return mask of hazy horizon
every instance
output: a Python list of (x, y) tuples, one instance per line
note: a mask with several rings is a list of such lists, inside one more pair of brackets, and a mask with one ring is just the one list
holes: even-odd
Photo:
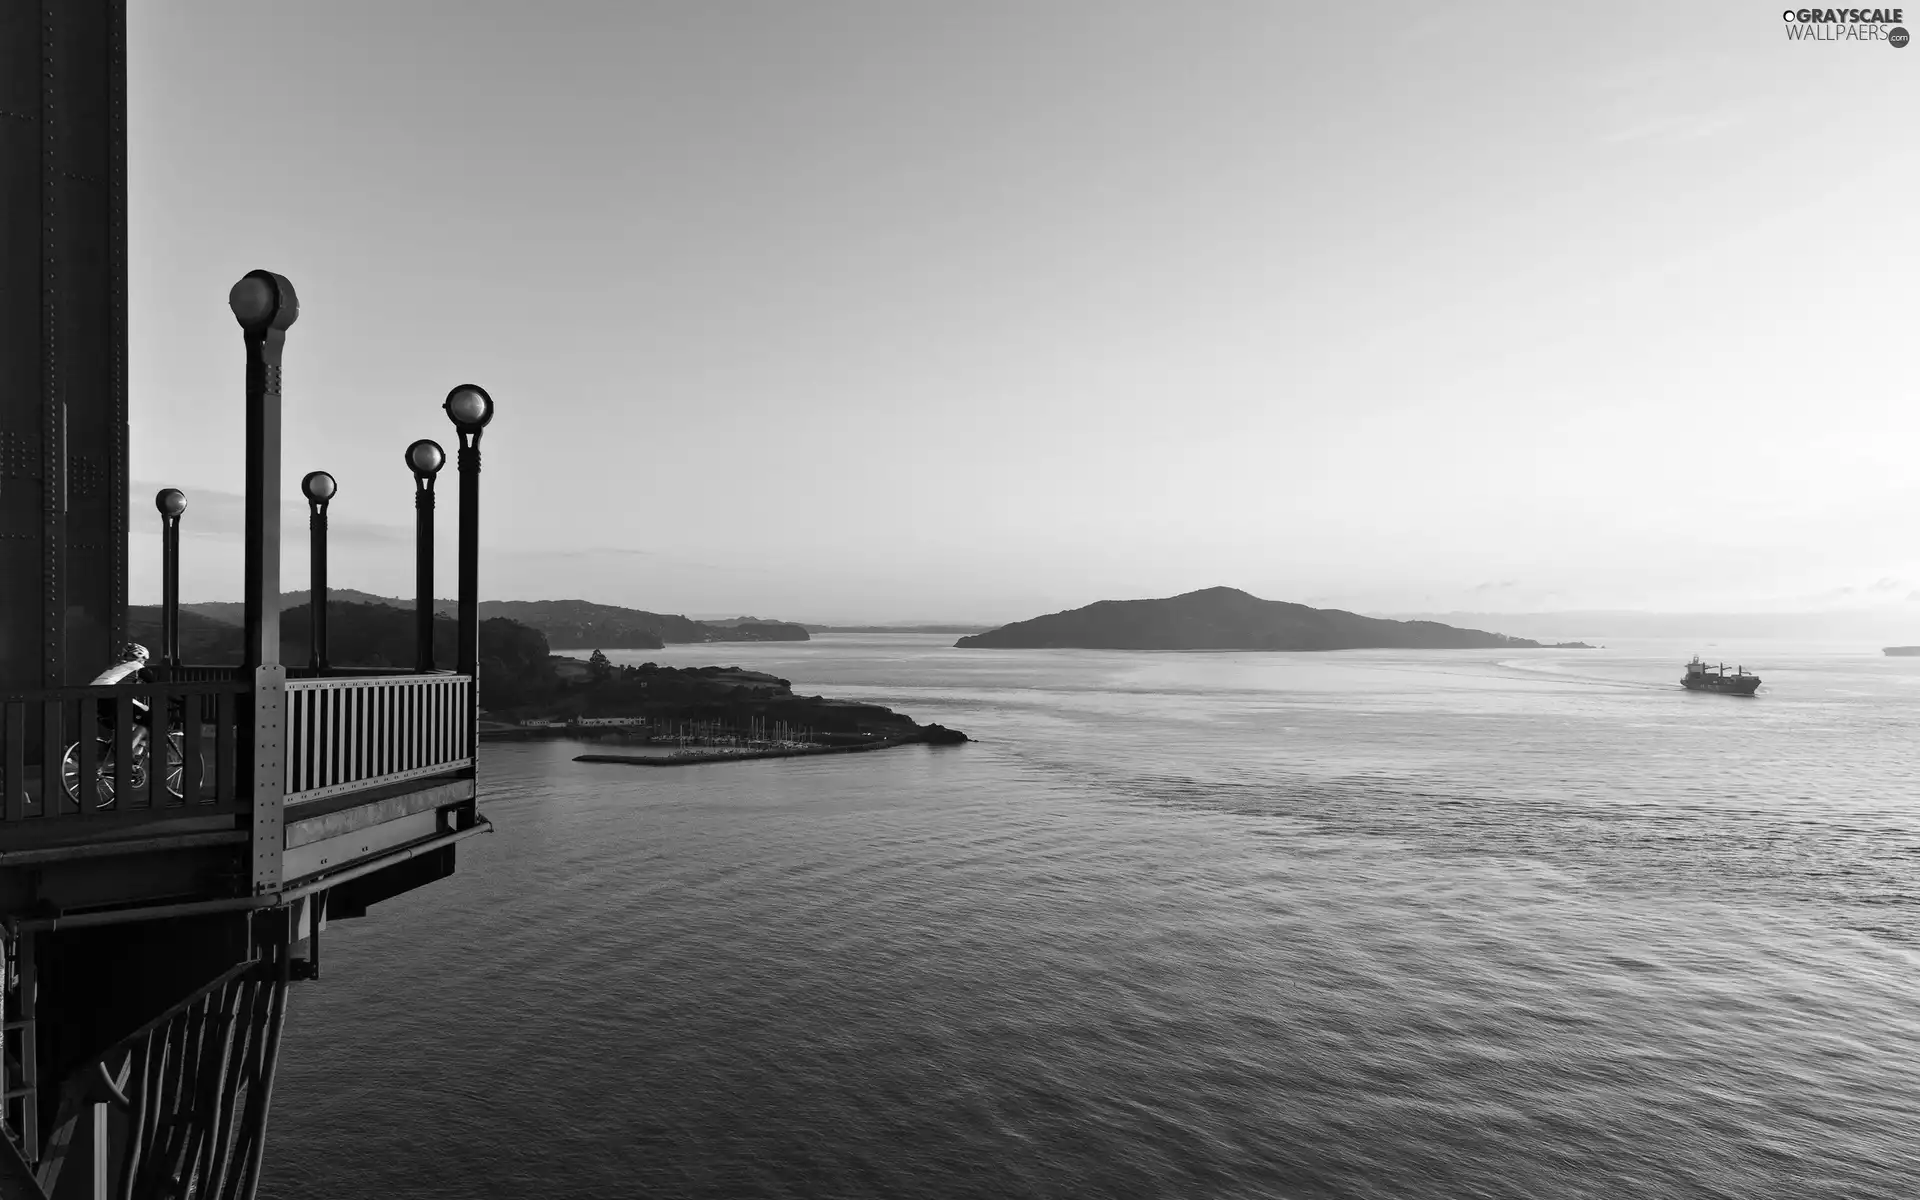
[[(500, 404), (485, 442), (484, 595), (837, 621), (1005, 622), (1107, 598), (1163, 596), (1225, 582), (1265, 597), (1368, 612), (1920, 610), (1920, 496), (1909, 465), (1920, 413), (1904, 354), (1920, 283), (1905, 211), (1920, 182), (1920, 154), (1895, 114), (1915, 111), (1917, 51), (1788, 41), (1770, 8), (1611, 5), (1604, 14), (1509, 4), (1292, 10), (1266, 5), (497, 5), (199, 3), (129, 11), (133, 600), (158, 597), (157, 486), (188, 491), (185, 594), (237, 597), (241, 356), (226, 289), (256, 266), (290, 276), (303, 306), (286, 348), (286, 488), (314, 467), (335, 473), (333, 582), (381, 594), (411, 592), (411, 487), (399, 453), (416, 436), (452, 441), (438, 402), (455, 383), (480, 382)], [(305, 515), (290, 503), (282, 581), (305, 582)], [(454, 511), (450, 477), (440, 507), (441, 578), (451, 585)]]
[[(1667, 611), (1626, 609), (1389, 611), (1348, 609), (1362, 615), (1407, 621), (1425, 620), (1544, 640), (1595, 636), (1629, 638), (1748, 637), (1781, 640), (1849, 640), (1899, 638), (1920, 642), (1920, 612), (1906, 606), (1870, 606), (1821, 610)], [(696, 620), (728, 620), (744, 616), (814, 625), (859, 626), (971, 625), (991, 628), (1060, 610), (1038, 610), (994, 617), (902, 615), (875, 618), (810, 612), (752, 611), (741, 609), (683, 610), (634, 602), (623, 607), (684, 615)], [(410, 587), (383, 591), (335, 583), (333, 594), (349, 590), (410, 603)], [(510, 599), (580, 600), (598, 603), (615, 603), (595, 596), (555, 594), (535, 597), (503, 597), (483, 592), (483, 601)], [(237, 590), (226, 595), (183, 595), (183, 605), (240, 602)], [(436, 576), (437, 603), (453, 603), (449, 576)], [(1154, 598), (1138, 596), (1104, 596), (1085, 600)], [(304, 587), (287, 587), (284, 595), (299, 596)]]

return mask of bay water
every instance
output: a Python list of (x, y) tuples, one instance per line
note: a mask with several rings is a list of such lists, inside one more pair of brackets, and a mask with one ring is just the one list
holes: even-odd
[[(457, 875), (328, 930), (322, 981), (296, 986), (276, 1092), (264, 1197), (1890, 1197), (1920, 1196), (1920, 820), (1916, 811), (1920, 663), (1857, 646), (1610, 644), (1607, 649), (1295, 654), (955, 650), (950, 635), (821, 635), (813, 641), (609, 653), (617, 661), (737, 665), (788, 677), (798, 692), (876, 701), (976, 737), (964, 746), (654, 769), (572, 762), (583, 742), (499, 744), (483, 748), (483, 809), (498, 831), (462, 844)], [(1676, 681), (1693, 649), (1765, 677), (1752, 699), (1685, 693)]]

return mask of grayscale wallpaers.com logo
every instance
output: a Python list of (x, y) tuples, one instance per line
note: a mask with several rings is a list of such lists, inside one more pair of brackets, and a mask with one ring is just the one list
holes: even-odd
[(1900, 25), (1904, 18), (1902, 9), (1812, 9), (1784, 10), (1783, 17), (1789, 41), (1883, 41), (1895, 48), (1904, 48), (1909, 40), (1908, 31)]

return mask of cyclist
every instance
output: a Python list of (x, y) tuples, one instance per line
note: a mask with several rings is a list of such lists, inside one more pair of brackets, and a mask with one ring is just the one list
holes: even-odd
[[(116, 685), (125, 682), (150, 682), (151, 675), (147, 668), (150, 653), (142, 644), (129, 641), (122, 645), (118, 653), (119, 662), (98, 675), (90, 682), (90, 686)], [(137, 720), (144, 723), (148, 708), (145, 700), (135, 697), (132, 702)], [(110, 725), (112, 721), (112, 702), (104, 699), (100, 702), (100, 714), (102, 722)]]
[(119, 651), (119, 661), (92, 680), (90, 686), (97, 686), (117, 684), (127, 680), (129, 676), (137, 675), (145, 670), (150, 656), (146, 647), (130, 641), (123, 644)]
[[(149, 653), (143, 645), (129, 641), (120, 646), (115, 664), (99, 674), (90, 682), (90, 686), (106, 686), (151, 681), (151, 674), (147, 668)], [(144, 786), (138, 782), (145, 775), (150, 723), (149, 704), (138, 696), (131, 698), (134, 722), (131, 732), (131, 746), (135, 786)], [(97, 703), (97, 717), (100, 725), (101, 751), (100, 768), (103, 780), (112, 774), (111, 753), (115, 701), (102, 697)], [(78, 749), (76, 745), (68, 747), (63, 764), (63, 775), (69, 795), (77, 799), (79, 794)], [(100, 807), (113, 805), (113, 796), (109, 786), (104, 783)]]

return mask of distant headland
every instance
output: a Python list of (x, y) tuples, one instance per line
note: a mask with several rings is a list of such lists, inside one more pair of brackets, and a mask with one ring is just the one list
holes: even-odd
[[(701, 745), (767, 738), (766, 730), (782, 730), (781, 740), (806, 747), (895, 745), (912, 742), (947, 745), (968, 740), (962, 732), (922, 723), (879, 704), (794, 694), (789, 680), (736, 667), (709, 666), (674, 668), (651, 663), (616, 665), (597, 649), (586, 659), (554, 655), (542, 630), (507, 617), (490, 616), (478, 625), (483, 740), (557, 736), (651, 740), (664, 736)], [(334, 669), (406, 667), (415, 660), (417, 630), (410, 607), (333, 598), (328, 605), (329, 658)], [(184, 661), (198, 665), (232, 665), (241, 661), (242, 628), (190, 607), (181, 612), (180, 644)], [(289, 663), (307, 662), (311, 612), (306, 604), (295, 604), (281, 611), (281, 659)], [(161, 613), (157, 606), (129, 606), (128, 636), (149, 646), (159, 644)], [(437, 664), (446, 669), (457, 661), (457, 625), (452, 618), (436, 613), (432, 631)]]
[[(541, 632), (552, 646), (568, 648), (659, 649), (666, 645), (729, 642), (810, 641), (808, 630), (799, 624), (742, 617), (712, 622), (574, 599), (537, 601), (482, 601), (479, 606), (480, 619), (505, 618)], [(332, 589), (330, 602), (382, 605), (411, 612), (415, 603), (410, 599), (380, 596), (351, 589)], [(243, 621), (243, 607), (238, 601), (185, 604), (183, 609), (238, 627)], [(435, 600), (436, 615), (454, 616), (455, 601)], [(282, 603), (290, 607), (305, 603), (307, 594), (287, 592)]]
[(1320, 651), (1351, 649), (1481, 649), (1540, 648), (1538, 641), (1425, 621), (1396, 621), (1256, 597), (1238, 589), (1220, 586), (1160, 599), (1107, 601), (1010, 624), (985, 633), (960, 638), (955, 645), (964, 648), (1090, 648), (1094, 649)]

